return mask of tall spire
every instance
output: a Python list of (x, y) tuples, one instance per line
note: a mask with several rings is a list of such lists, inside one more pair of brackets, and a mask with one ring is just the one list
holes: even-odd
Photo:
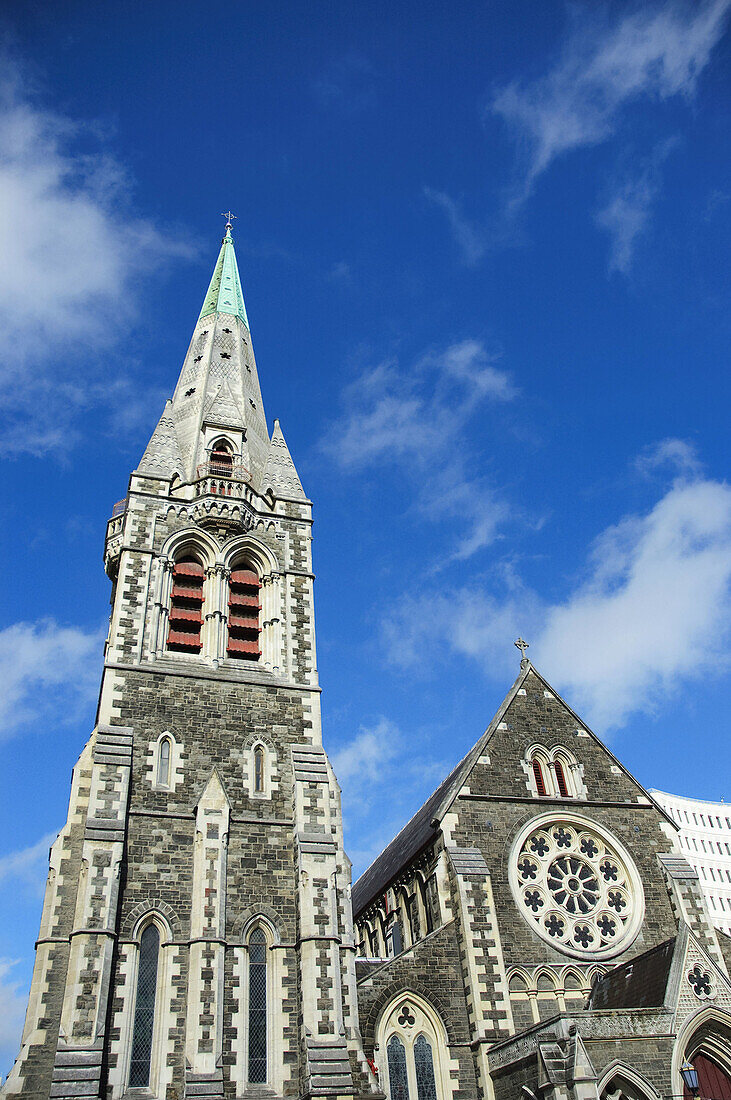
[(232, 234), (232, 215), (230, 211), (223, 216), (227, 218), (225, 232), (218, 258), (199, 318), (200, 320), (215, 313), (223, 313), (239, 317), (249, 328)]
[(307, 500), (277, 421), (271, 441), (264, 411), (257, 370), (231, 233), (233, 214), (225, 213), (226, 227), (212, 279), (188, 349), (172, 399), (168, 403), (138, 468), (138, 472), (170, 479), (177, 473), (182, 483), (193, 483), (208, 466), (212, 445), (223, 435), (232, 449), (237, 470), (256, 492), (272, 491), (280, 499)]

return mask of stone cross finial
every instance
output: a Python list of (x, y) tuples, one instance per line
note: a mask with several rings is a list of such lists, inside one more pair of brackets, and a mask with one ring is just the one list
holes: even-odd
[(236, 217), (230, 210), (220, 215), (226, 218), (226, 229), (233, 229), (232, 222)]
[(526, 651), (529, 647), (529, 644), (520, 636), (513, 644), (521, 651), (521, 667), (524, 667), (528, 660), (526, 656)]

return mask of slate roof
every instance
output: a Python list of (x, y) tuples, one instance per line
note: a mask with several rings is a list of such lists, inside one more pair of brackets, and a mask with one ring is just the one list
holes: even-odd
[(628, 962), (614, 968), (596, 982), (589, 997), (588, 1009), (625, 1009), (661, 1007), (664, 1002), (676, 941), (674, 937)]

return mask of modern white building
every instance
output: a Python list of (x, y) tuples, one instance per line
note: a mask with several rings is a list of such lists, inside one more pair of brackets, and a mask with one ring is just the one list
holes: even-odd
[(658, 790), (649, 792), (680, 827), (678, 842), (688, 861), (697, 869), (713, 923), (727, 934), (731, 935), (731, 804), (701, 800), (669, 794)]

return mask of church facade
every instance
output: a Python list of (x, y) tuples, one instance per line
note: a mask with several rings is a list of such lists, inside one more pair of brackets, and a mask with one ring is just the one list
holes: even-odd
[(96, 725), (74, 769), (68, 819), (53, 846), (21, 1050), (1, 1094), (6, 1097), (186, 1100), (190, 1098), (366, 1097), (376, 1100), (656, 1100), (684, 1095), (681, 1068), (689, 1059), (699, 1071), (701, 1096), (731, 1099), (731, 940), (713, 927), (697, 876), (676, 845), (676, 826), (527, 660), (484, 735), (353, 887), (343, 843), (339, 787), (322, 743), (315, 643), (311, 541), (312, 510), (277, 420), (269, 435), (229, 223), (176, 388), (106, 529), (105, 564), (114, 590)]

